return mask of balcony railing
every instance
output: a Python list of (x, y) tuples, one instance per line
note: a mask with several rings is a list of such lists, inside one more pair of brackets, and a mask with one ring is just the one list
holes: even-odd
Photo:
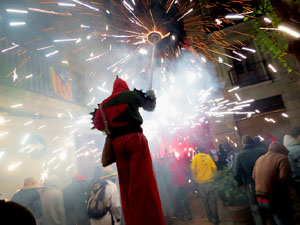
[(249, 63), (249, 62), (237, 64), (228, 72), (231, 82), (232, 85), (235, 86), (245, 87), (246, 86), (251, 85), (270, 80), (272, 79), (267, 69), (266, 70), (266, 65), (265, 61), (259, 61), (261, 62)]

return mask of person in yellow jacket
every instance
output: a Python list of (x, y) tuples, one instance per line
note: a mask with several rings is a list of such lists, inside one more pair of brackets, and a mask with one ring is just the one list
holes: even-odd
[(219, 219), (218, 215), (217, 202), (216, 194), (212, 187), (211, 183), (213, 182), (213, 179), (217, 172), (217, 168), (213, 160), (209, 155), (205, 153), (205, 149), (200, 146), (196, 150), (197, 156), (196, 154), (192, 162), (191, 167), (192, 174), (194, 181), (198, 183), (198, 188), (200, 198), (205, 208), (209, 221), (215, 225), (219, 225)]

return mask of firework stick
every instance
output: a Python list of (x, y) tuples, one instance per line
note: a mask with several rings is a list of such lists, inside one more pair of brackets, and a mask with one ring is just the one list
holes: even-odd
[(149, 91), (150, 90), (152, 89), (153, 81), (154, 65), (155, 56), (156, 50), (156, 43), (153, 43), (152, 54), (151, 69), (150, 85)]

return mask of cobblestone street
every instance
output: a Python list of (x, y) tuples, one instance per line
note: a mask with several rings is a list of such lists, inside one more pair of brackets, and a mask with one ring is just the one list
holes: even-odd
[[(204, 207), (202, 205), (201, 200), (194, 196), (191, 200), (191, 204), (190, 202), (192, 212), (193, 220), (189, 221), (183, 221), (175, 220), (173, 225), (209, 225), (213, 224), (209, 222), (207, 217), (205, 211)], [(221, 222), (220, 224), (223, 225), (233, 225), (233, 224), (227, 211), (224, 207), (220, 201), (219, 202), (219, 214)]]

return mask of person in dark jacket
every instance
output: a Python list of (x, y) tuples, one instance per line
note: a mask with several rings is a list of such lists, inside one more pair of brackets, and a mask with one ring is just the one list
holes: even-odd
[(42, 208), (40, 195), (38, 191), (38, 189), (42, 187), (42, 186), (37, 179), (37, 178), (33, 177), (29, 177), (24, 180), (24, 184), (22, 188), (17, 192), (12, 197), (11, 201), (18, 203), (26, 207), (33, 215), (38, 223), (41, 219), (43, 215), (42, 212)]
[(76, 175), (72, 180), (72, 181), (68, 186), (64, 188), (63, 193), (65, 211), (66, 225), (87, 225), (90, 223), (89, 222), (86, 211), (87, 209), (87, 205), (86, 200), (87, 202), (86, 183), (86, 179), (80, 175)]
[(218, 157), (219, 155), (218, 160), (216, 163), (216, 164), (218, 171), (221, 170), (223, 170), (225, 166), (226, 168), (228, 164), (227, 159), (228, 155), (227, 153), (222, 146), (222, 144), (220, 144), (219, 146)]
[(288, 157), (291, 169), (292, 175), (292, 179), (294, 188), (300, 200), (300, 141), (293, 137), (289, 135), (285, 135), (284, 138), (284, 144), (285, 146), (289, 151)]
[(267, 153), (268, 148), (264, 143), (259, 136), (255, 136), (254, 139), (255, 144), (257, 148), (261, 148), (266, 150)]
[(253, 179), (255, 182), (255, 188), (257, 196), (257, 201), (261, 208), (265, 211), (264, 215), (271, 214), (277, 225), (292, 225), (295, 223), (293, 221), (291, 204), (289, 194), (289, 184), (291, 177), (291, 173), (289, 164), (288, 157), (287, 158), (289, 152), (286, 147), (279, 143), (275, 141), (270, 144), (268, 152), (264, 155), (259, 158), (256, 162), (253, 171)]
[(256, 146), (254, 141), (251, 137), (246, 135), (242, 138), (243, 150), (236, 155), (234, 169), (235, 178), (237, 181), (239, 186), (247, 188), (248, 192), (249, 202), (250, 202), (251, 210), (256, 225), (260, 225), (264, 224), (256, 201), (255, 184), (252, 178), (252, 174), (255, 163), (258, 158), (266, 153), (265, 150)]
[(224, 150), (227, 154), (227, 166), (230, 168), (232, 168), (234, 163), (235, 157), (236, 152), (235, 151), (231, 146), (229, 143), (225, 142), (222, 145), (222, 146)]

